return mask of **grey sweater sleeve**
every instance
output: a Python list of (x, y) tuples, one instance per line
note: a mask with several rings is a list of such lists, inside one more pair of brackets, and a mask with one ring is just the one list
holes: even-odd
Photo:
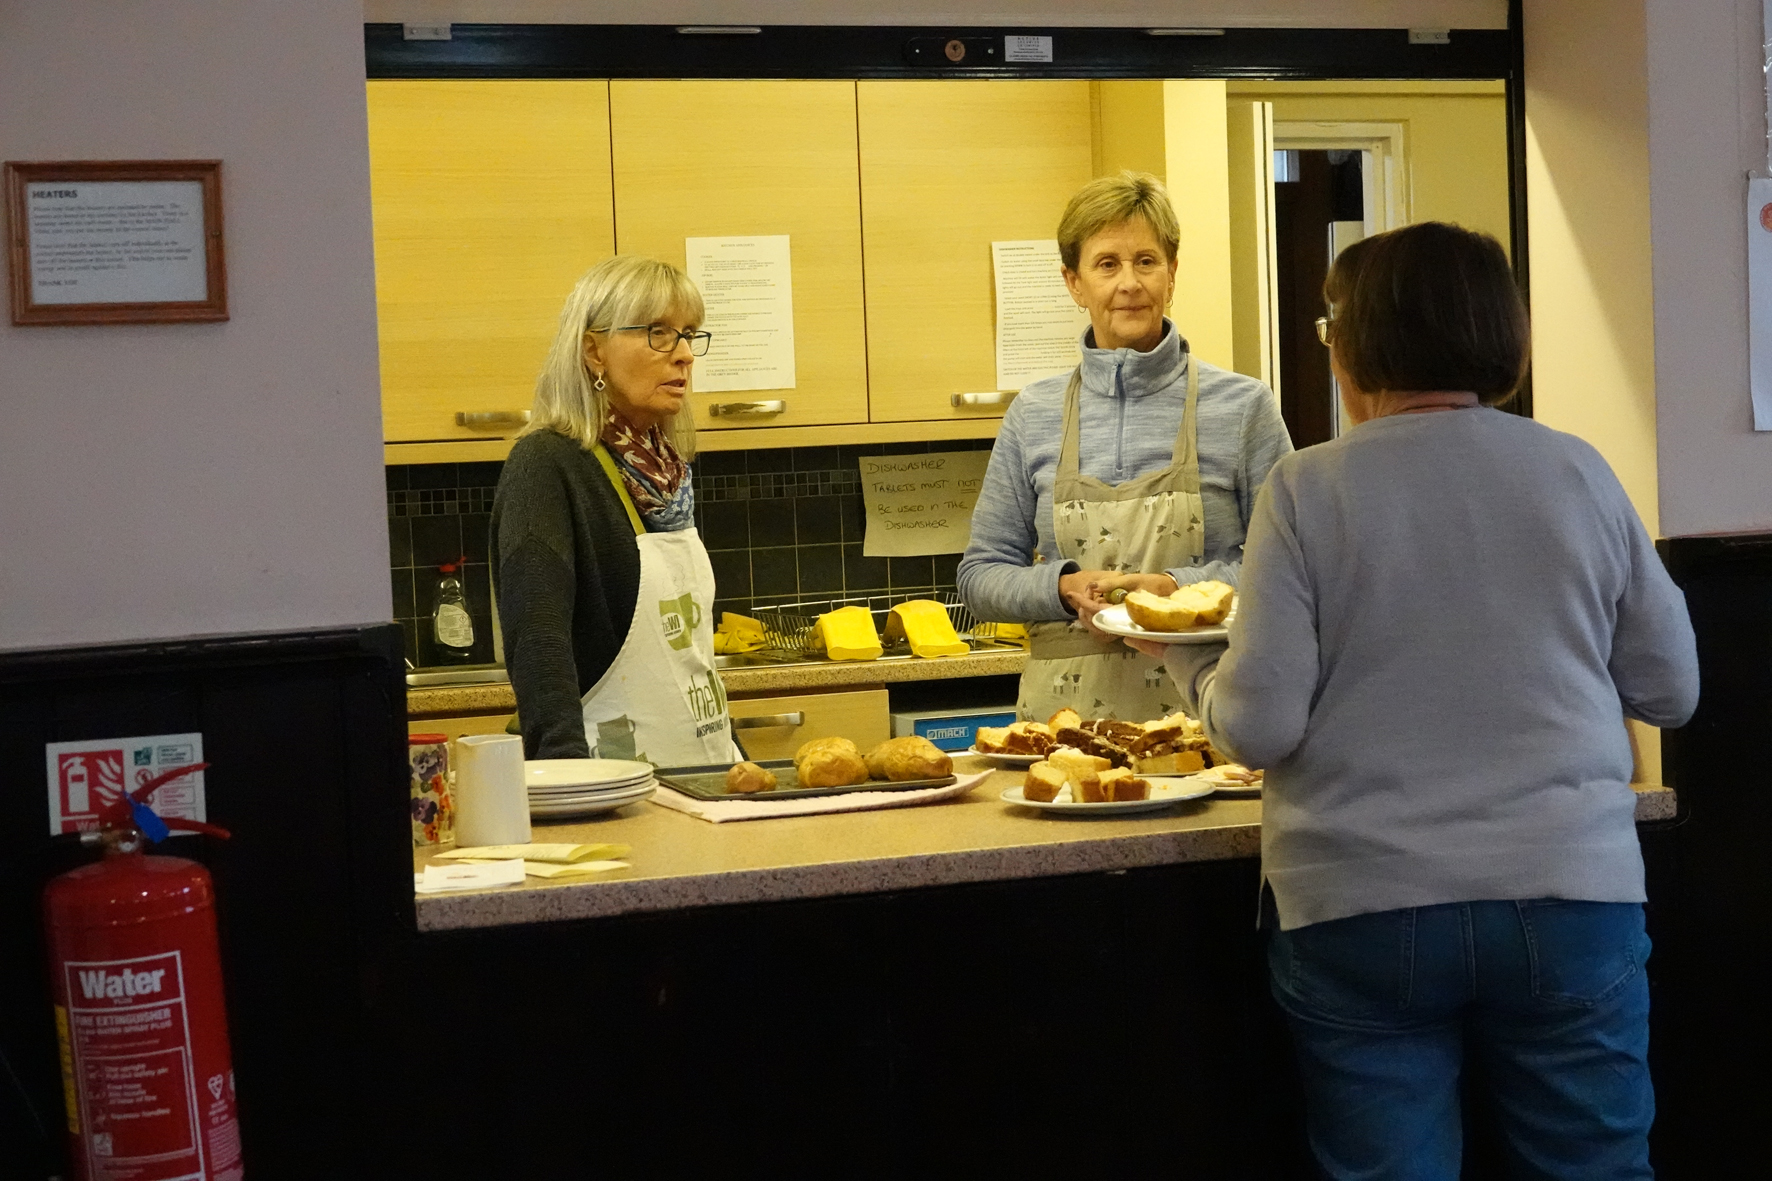
[(1232, 625), (1233, 651), (1214, 646), (1171, 645), (1165, 661), (1184, 698), (1183, 707), (1200, 719), (1215, 746), (1250, 767), (1269, 767), (1291, 753), (1304, 738), (1318, 677), (1319, 655), (1315, 606), (1310, 581), (1292, 526), (1280, 508), (1276, 487), (1268, 484), (1257, 497), (1249, 535), (1252, 558), (1244, 563), (1244, 594)]
[(981, 619), (1000, 622), (1022, 622), (1071, 618), (1073, 614), (1059, 595), (1058, 585), (1061, 575), (1079, 568), (1073, 561), (1034, 561), (1038, 540), (1036, 521), (1037, 495), (1028, 475), (1021, 444), (1018, 403), (1012, 403), (992, 452), (981, 491), (973, 511), (970, 540), (957, 570), (957, 589), (963, 600)]
[[(1248, 535), (1258, 494), (1274, 465), (1294, 449), (1275, 396), (1263, 386), (1262, 397), (1251, 399), (1243, 417), (1240, 434), (1239, 471), (1237, 497), (1244, 539)], [(1234, 587), (1240, 585), (1243, 544), (1238, 544), (1234, 558), (1206, 562), (1198, 566), (1173, 568), (1166, 571), (1179, 585), (1212, 580), (1222, 581)]]
[(1617, 606), (1617, 622), (1608, 667), (1627, 716), (1656, 727), (1684, 726), (1696, 709), (1699, 693), (1699, 674), (1694, 635), (1683, 595), (1671, 579), (1635, 513), (1619, 487), (1628, 532), (1630, 577)]

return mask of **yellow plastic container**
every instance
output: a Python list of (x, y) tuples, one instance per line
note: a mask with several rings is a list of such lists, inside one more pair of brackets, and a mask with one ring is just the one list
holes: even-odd
[(871, 660), (882, 656), (883, 648), (870, 611), (861, 606), (846, 606), (819, 617), (814, 628), (813, 646), (825, 653), (830, 660)]
[(945, 606), (932, 600), (911, 600), (891, 608), (887, 623), (887, 638), (892, 641), (906, 639), (914, 656), (927, 658), (968, 654), (971, 647), (958, 636)]

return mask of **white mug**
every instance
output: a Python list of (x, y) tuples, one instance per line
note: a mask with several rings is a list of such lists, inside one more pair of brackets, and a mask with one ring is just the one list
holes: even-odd
[(455, 766), (456, 794), (455, 832), (458, 848), (530, 843), (531, 833), (522, 738), (511, 734), (469, 735), (456, 739)]

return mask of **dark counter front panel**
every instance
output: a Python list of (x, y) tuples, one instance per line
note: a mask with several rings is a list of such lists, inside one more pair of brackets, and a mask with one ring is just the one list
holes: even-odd
[(0, 1048), (18, 1083), (0, 1074), (0, 1177), (64, 1175), (62, 1091), (47, 982), (39, 899), (48, 878), (97, 856), (70, 837), (48, 837), (45, 742), (200, 731), (204, 739), (209, 820), (232, 830), (232, 841), (179, 837), (159, 851), (201, 861), (214, 875), (244, 1155), (249, 1175), (257, 1179), (355, 1176), (363, 1140), (393, 1133), (373, 1112), (383, 1093), (364, 1024), (392, 951), (413, 929), (403, 672), (398, 631), (385, 626), (314, 633), (234, 636), (127, 646), (0, 654), (0, 957)]

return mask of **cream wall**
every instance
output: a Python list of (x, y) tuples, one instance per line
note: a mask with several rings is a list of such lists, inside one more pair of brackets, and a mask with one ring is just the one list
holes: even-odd
[(0, 16), (0, 155), (15, 160), (221, 158), (231, 321), (216, 324), (22, 328), (0, 324), (0, 650), (358, 624), (390, 619), (363, 87), (361, 8), (357, 0), (231, 0), (118, 0), (98, 6), (54, 0), (10, 0)]
[(1541, 422), (1591, 441), (1609, 460), (1652, 535), (1660, 535), (1657, 464), (1654, 311), (1651, 268), (1646, 33), (1641, 5), (1605, 0), (1527, 0), (1527, 171), (1534, 347), (1534, 414)]
[(1661, 526), (1665, 535), (1772, 530), (1772, 433), (1752, 432), (1748, 379), (1745, 176), (1767, 168), (1764, 80), (1760, 65), (1761, 7), (1757, 0), (1647, 0), (1646, 11), (1649, 214), (1653, 255), (1654, 321)]
[(1229, 84), (1231, 98), (1272, 101), (1275, 123), (1322, 122), (1375, 122), (1403, 124), (1411, 201), (1409, 220), (1445, 220), (1495, 234), (1506, 246), (1509, 236), (1505, 99), (1501, 82), (1277, 82)]

